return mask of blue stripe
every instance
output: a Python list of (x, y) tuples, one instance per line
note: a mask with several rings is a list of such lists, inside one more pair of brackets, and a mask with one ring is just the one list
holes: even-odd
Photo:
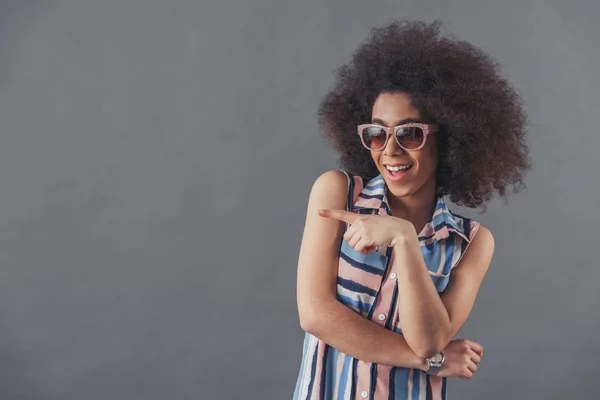
[(396, 368), (394, 367), (390, 369), (389, 379), (388, 396), (388, 400), (394, 400), (396, 399), (395, 392), (395, 373)]
[(470, 239), (471, 233), (471, 228), (470, 219), (462, 217), (461, 217), (463, 221), (463, 232), (466, 237)]
[(323, 356), (321, 362), (322, 367), (320, 381), (319, 396), (320, 400), (325, 398), (325, 391), (328, 367), (327, 359), (330, 346), (326, 344), (324, 350)]
[(301, 363), (300, 370), (296, 384), (296, 386), (293, 397), (293, 400), (297, 400), (298, 398), (301, 385), (300, 385), (302, 380), (303, 380), (304, 375), (303, 373), (305, 365), (308, 345), (309, 339), (311, 335), (309, 333), (305, 333), (305, 335), (303, 345), (303, 354)]
[[(390, 397), (390, 400), (403, 399), (413, 399), (408, 392), (408, 388), (409, 376), (410, 369), (404, 368), (393, 368), (392, 371), (394, 371), (394, 389), (395, 397)], [(418, 397), (415, 398), (418, 399)]]
[(454, 238), (451, 239), (453, 240), (447, 240), (446, 243), (445, 260), (445, 264), (443, 267), (442, 271), (443, 274), (447, 274), (450, 272), (452, 265), (452, 257), (453, 259), (455, 249)]
[(367, 294), (374, 297), (377, 295), (377, 291), (354, 281), (345, 279), (338, 276), (337, 280), (337, 284), (348, 290), (354, 291), (354, 292)]
[(434, 237), (435, 236), (435, 232), (434, 234), (427, 236), (418, 236), (418, 240), (421, 241), (429, 240), (430, 239)]
[(442, 400), (447, 400), (447, 379), (445, 376), (442, 380), (442, 384), (441, 397)]
[(433, 250), (426, 252), (422, 252), (425, 263), (428, 270), (433, 273), (437, 273), (439, 267), (441, 263), (442, 253), (442, 249), (441, 245), (439, 246), (435, 246)]
[(431, 275), (432, 280), (435, 286), (438, 293), (442, 293), (446, 288), (449, 282), (450, 277), (449, 275), (441, 276), (437, 276)]
[(311, 372), (309, 384), (308, 389), (307, 396), (305, 400), (309, 400), (314, 386), (316, 368), (318, 351), (318, 346), (315, 346), (315, 350), (311, 365)]
[(362, 314), (363, 313), (366, 314), (370, 311), (371, 307), (371, 303), (365, 303), (360, 300), (356, 300), (346, 296), (344, 296), (338, 293), (337, 295), (337, 299), (342, 303), (346, 305), (350, 305), (355, 308), (360, 310)]
[(386, 256), (382, 255), (378, 252), (373, 252), (366, 254), (359, 253), (354, 249), (350, 246), (348, 242), (344, 240), (341, 245), (342, 253), (356, 262), (358, 262), (377, 269), (383, 271), (385, 268), (387, 260), (386, 261)]
[[(371, 253), (365, 257), (367, 263), (363, 263), (355, 260), (346, 253), (350, 251), (343, 247), (348, 247), (348, 249), (351, 249), (348, 243), (345, 240), (342, 244), (342, 251), (340, 254), (340, 258), (349, 263), (353, 267), (378, 276), (383, 276), (383, 270), (376, 267), (369, 263), (368, 257)], [(361, 254), (356, 252), (355, 252), (357, 254)]]
[(383, 180), (377, 183), (371, 183), (375, 181), (376, 180), (370, 180), (365, 187), (365, 189), (367, 189), (371, 191), (377, 189), (385, 189), (385, 181)]
[(344, 360), (342, 368), (342, 372), (339, 379), (338, 388), (338, 396), (337, 400), (344, 400), (345, 396), (345, 391), (347, 383), (351, 360), (352, 360), (350, 356), (344, 355)]
[(434, 228), (435, 232), (437, 232), (443, 228), (446, 227), (448, 227), (445, 221), (441, 221), (441, 222), (435, 225), (434, 224)]
[(370, 392), (370, 400), (374, 400), (375, 393), (378, 376), (378, 369), (377, 364), (372, 364), (370, 369), (371, 374), (370, 387), (369, 394)]
[(413, 399), (418, 399), (420, 395), (420, 382), (421, 370), (416, 370), (416, 369), (412, 371), (414, 371), (413, 380), (413, 384), (412, 393), (411, 395)]
[(372, 195), (366, 194), (361, 192), (359, 195), (360, 198), (365, 199), (376, 199), (382, 201), (383, 197), (383, 195), (382, 194), (378, 194)]
[(392, 316), (397, 302), (398, 288), (398, 284), (397, 279), (394, 286), (394, 289), (391, 304), (390, 302), (390, 307), (388, 311), (389, 318), (387, 319), (385, 327), (389, 330), (392, 330), (392, 326), (393, 320)]
[[(352, 212), (358, 212), (359, 214), (378, 215), (378, 212), (379, 208), (367, 207), (357, 206), (353, 206)], [(386, 203), (381, 203), (384, 204)]]
[(353, 175), (345, 171), (343, 171), (346, 175), (348, 178), (348, 186), (347, 201), (347, 205), (346, 210), (349, 211), (353, 208), (352, 207), (354, 200), (353, 196), (354, 194), (354, 189), (355, 183), (353, 177)]
[(325, 377), (324, 385), (325, 391), (325, 398), (332, 398), (337, 383), (336, 380), (337, 379), (336, 372), (336, 365), (339, 353), (334, 347), (327, 346), (328, 350), (327, 355), (327, 360), (324, 365), (326, 368), (328, 373)]
[(353, 358), (352, 361), (352, 377), (351, 390), (349, 398), (355, 398), (356, 394), (357, 374), (357, 359)]
[(427, 375), (426, 378), (426, 400), (433, 400), (432, 389), (429, 375)]

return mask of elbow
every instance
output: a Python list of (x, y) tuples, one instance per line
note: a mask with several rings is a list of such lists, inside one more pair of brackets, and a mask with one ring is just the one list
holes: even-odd
[(332, 326), (331, 323), (332, 319), (331, 317), (334, 312), (335, 302), (328, 299), (320, 299), (322, 300), (308, 302), (304, 304), (299, 304), (298, 308), (300, 325), (302, 330), (318, 338), (322, 339), (323, 335), (327, 335)]
[(304, 331), (315, 336), (317, 335), (319, 328), (319, 315), (317, 311), (312, 307), (299, 308), (299, 320), (301, 328)]
[(315, 324), (313, 320), (314, 318), (310, 316), (305, 312), (303, 313), (299, 313), (299, 318), (300, 326), (302, 330), (308, 333), (311, 333)]
[(423, 359), (427, 359), (432, 357), (440, 353), (440, 352), (444, 349), (438, 346), (419, 346), (421, 347), (416, 347), (413, 351), (418, 358)]
[(415, 341), (411, 344), (407, 338), (407, 342), (417, 357), (421, 359), (425, 359), (430, 358), (440, 353), (447, 345), (447, 342), (444, 335), (440, 335), (436, 337), (427, 338), (429, 339)]

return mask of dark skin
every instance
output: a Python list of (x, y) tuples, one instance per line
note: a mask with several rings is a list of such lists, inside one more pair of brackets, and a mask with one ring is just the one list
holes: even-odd
[[(373, 161), (383, 175), (388, 187), (388, 198), (393, 216), (375, 215), (359, 215), (343, 211), (347, 185), (345, 176), (337, 171), (327, 172), (316, 181), (311, 194), (298, 266), (298, 304), (301, 323), (304, 329), (343, 352), (360, 359), (380, 364), (426, 369), (425, 359), (443, 350), (448, 358), (439, 375), (471, 378), (477, 369), (483, 350), (480, 344), (462, 339), (452, 340), (470, 313), (480, 286), (489, 266), (494, 248), (493, 235), (484, 227), (480, 227), (464, 256), (453, 272), (453, 278), (441, 297), (437, 292), (425, 265), (419, 246), (417, 234), (430, 219), (435, 202), (435, 175), (437, 164), (437, 152), (435, 135), (431, 135), (423, 149), (408, 153), (391, 140), (382, 152), (372, 152)], [(337, 257), (343, 233), (343, 221), (351, 224), (344, 238), (359, 252), (370, 252), (377, 246), (392, 246), (396, 254), (394, 267), (398, 274), (400, 320), (404, 321), (402, 336), (387, 330), (348, 309), (336, 300)], [(394, 126), (403, 120), (419, 118), (417, 110), (413, 108), (409, 97), (403, 94), (382, 94), (374, 104), (372, 121)], [(412, 169), (401, 182), (386, 179), (386, 165), (397, 162), (413, 164)]]
[[(378, 170), (383, 176), (388, 188), (388, 200), (393, 215), (411, 222), (415, 227), (416, 232), (420, 232), (425, 224), (430, 220), (436, 200), (435, 195), (435, 173), (438, 163), (437, 139), (435, 134), (429, 134), (424, 147), (417, 151), (407, 151), (400, 147), (396, 141), (391, 137), (383, 151), (371, 151), (371, 156)], [(375, 101), (372, 112), (372, 122), (391, 127), (407, 122), (422, 121), (419, 111), (413, 107), (410, 97), (403, 93), (382, 93)], [(397, 183), (389, 179), (386, 165), (397, 163), (413, 165), (406, 178)]]

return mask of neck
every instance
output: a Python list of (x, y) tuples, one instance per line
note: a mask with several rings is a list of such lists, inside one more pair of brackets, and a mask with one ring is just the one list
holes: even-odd
[(417, 233), (420, 233), (423, 228), (431, 219), (437, 202), (435, 186), (435, 180), (431, 183), (427, 183), (416, 192), (407, 196), (398, 197), (394, 195), (388, 190), (387, 197), (391, 210), (393, 216), (404, 219), (412, 223)]

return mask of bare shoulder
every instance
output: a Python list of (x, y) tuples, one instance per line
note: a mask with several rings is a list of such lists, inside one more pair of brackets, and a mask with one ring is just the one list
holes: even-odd
[(320, 208), (337, 208), (345, 206), (347, 196), (348, 180), (347, 176), (341, 171), (337, 170), (332, 170), (324, 173), (319, 176), (314, 183), (311, 191), (309, 203), (313, 206)]
[(339, 192), (342, 188), (344, 192), (347, 187), (348, 183), (348, 179), (346, 175), (342, 171), (336, 170), (330, 170), (320, 175), (316, 180), (313, 186), (313, 190), (322, 191)]
[(486, 227), (480, 224), (480, 225), (471, 243), (471, 246), (478, 247), (482, 249), (487, 252), (493, 253), (495, 246), (495, 242), (494, 237), (491, 231)]
[(459, 264), (461, 268), (457, 268), (457, 273), (477, 270), (485, 274), (489, 267), (492, 259), (495, 247), (495, 243), (494, 238), (491, 232), (487, 227), (480, 225), (477, 231), (474, 235), (464, 255)]

